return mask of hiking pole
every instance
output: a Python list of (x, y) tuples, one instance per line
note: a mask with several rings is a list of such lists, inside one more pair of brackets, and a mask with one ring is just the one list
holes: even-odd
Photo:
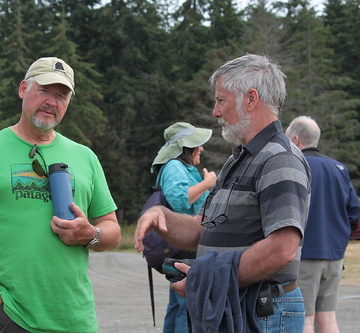
[(153, 322), (153, 326), (156, 327), (155, 316), (155, 311), (154, 294), (153, 285), (152, 268), (148, 265), (147, 264), (148, 268), (148, 274), (149, 284), (150, 292), (150, 296), (152, 311)]

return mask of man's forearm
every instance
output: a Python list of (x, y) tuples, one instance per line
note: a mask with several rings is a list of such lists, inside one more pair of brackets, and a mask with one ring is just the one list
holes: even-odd
[(104, 251), (115, 248), (119, 245), (121, 238), (121, 234), (120, 227), (117, 223), (117, 225), (113, 222), (109, 221), (109, 222), (104, 221), (100, 223), (95, 226), (100, 229), (100, 241), (98, 245), (93, 249), (96, 251)]
[(95, 251), (103, 251), (111, 249), (116, 247), (120, 243), (121, 237), (121, 229), (114, 212), (112, 212), (101, 217), (94, 219), (94, 225), (99, 228), (100, 234), (100, 242), (94, 248)]
[(200, 217), (177, 213), (170, 210), (164, 207), (163, 210), (166, 219), (166, 223), (168, 231), (165, 233), (160, 233), (160, 235), (166, 239), (169, 243), (177, 247), (192, 250), (196, 250), (199, 240), (201, 233)]
[(241, 258), (238, 270), (240, 285), (241, 287), (245, 287), (262, 280), (272, 275), (290, 262), (295, 258), (301, 237), (296, 228), (290, 227), (280, 229), (267, 237), (267, 238), (258, 242), (245, 251), (241, 257)]

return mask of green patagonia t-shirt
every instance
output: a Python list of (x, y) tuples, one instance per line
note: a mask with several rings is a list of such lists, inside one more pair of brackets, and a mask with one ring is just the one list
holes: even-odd
[[(4, 310), (11, 319), (26, 330), (36, 333), (94, 333), (98, 332), (92, 286), (88, 276), (88, 249), (83, 246), (68, 246), (61, 242), (50, 226), (53, 211), (47, 178), (38, 176), (32, 169), (29, 153), (32, 145), (22, 140), (10, 129), (0, 130), (0, 238), (1, 250), (0, 261), (0, 295), (4, 303)], [(116, 206), (110, 194), (102, 168), (96, 156), (90, 149), (71, 140), (57, 133), (55, 140), (49, 145), (38, 145), (43, 161), (37, 153), (35, 157), (43, 166), (62, 162), (68, 165), (75, 202), (90, 219), (104, 215), (115, 210)]]

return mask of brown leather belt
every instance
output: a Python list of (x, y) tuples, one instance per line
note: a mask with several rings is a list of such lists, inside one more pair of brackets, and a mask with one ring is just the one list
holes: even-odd
[(277, 297), (281, 296), (281, 295), (289, 292), (292, 291), (297, 288), (296, 280), (291, 282), (285, 285), (277, 284), (271, 287), (271, 292), (273, 297)]

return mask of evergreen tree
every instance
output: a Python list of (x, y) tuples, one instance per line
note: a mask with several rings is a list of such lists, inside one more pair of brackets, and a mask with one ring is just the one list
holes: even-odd
[(354, 183), (360, 187), (359, 134), (360, 107), (359, 100), (360, 87), (359, 72), (359, 0), (327, 0), (323, 16), (318, 15), (307, 0), (292, 0), (274, 3), (269, 0), (252, 0), (245, 11), (238, 11), (235, 0), (186, 0), (180, 6), (176, 0), (113, 0), (104, 4), (99, 0), (0, 0), (0, 128), (15, 123), (20, 114), (21, 102), (17, 95), (18, 84), (23, 79), (26, 69), (35, 59), (45, 56), (58, 56), (74, 67), (76, 91), (67, 114), (58, 130), (77, 141), (91, 146), (98, 155), (104, 167), (111, 190), (119, 207), (118, 213), (121, 221), (130, 223), (135, 221), (150, 187), (156, 178), (149, 171), (152, 160), (164, 142), (163, 129), (177, 121), (187, 121), (197, 126), (214, 128), (214, 135), (208, 144), (202, 162), (208, 168), (218, 170), (231, 150), (231, 145), (226, 143), (221, 136), (221, 130), (212, 116), (213, 94), (209, 87), (208, 78), (214, 70), (228, 60), (248, 53), (266, 54), (281, 65), (287, 76), (288, 96), (282, 117), (285, 126), (296, 116), (303, 114), (314, 116), (323, 131), (320, 147), (323, 152), (344, 162), (349, 166)]
[(329, 42), (329, 44), (336, 54), (336, 60), (339, 65), (342, 72), (355, 80), (349, 89), (350, 93), (355, 96), (359, 96), (360, 88), (360, 81), (358, 80), (360, 73), (360, 69), (358, 65), (360, 61), (360, 36), (359, 32), (360, 12), (360, 0), (348, 0), (344, 1), (336, 0), (329, 0), (325, 3), (324, 16), (324, 21), (331, 31), (333, 37)]
[(174, 18), (178, 23), (171, 32), (170, 39), (170, 47), (174, 53), (171, 59), (172, 64), (169, 64), (172, 70), (178, 78), (186, 81), (191, 79), (193, 74), (199, 71), (203, 62), (202, 56), (207, 50), (208, 42), (208, 28), (204, 24), (206, 20), (204, 16), (208, 7), (208, 2), (205, 0), (186, 0), (176, 13), (174, 13)]
[(264, 54), (270, 56), (275, 61), (282, 63), (282, 49), (281, 42), (283, 30), (281, 28), (281, 19), (276, 14), (274, 8), (268, 8), (269, 0), (258, 0), (250, 3), (250, 4), (246, 9), (247, 22), (244, 35), (244, 39), (245, 51), (249, 53), (260, 54)]
[(74, 69), (75, 75), (75, 90), (76, 94), (73, 97), (66, 116), (57, 129), (66, 135), (78, 142), (82, 143), (91, 147), (94, 140), (99, 139), (104, 133), (105, 118), (101, 110), (98, 105), (101, 101), (102, 97), (100, 87), (97, 83), (100, 74), (95, 70), (93, 65), (83, 61), (77, 50), (76, 44), (67, 37), (68, 25), (64, 13), (61, 13), (60, 18), (58, 22), (54, 22), (50, 37), (52, 41), (47, 48), (41, 50), (41, 56), (55, 56), (64, 60)]
[(288, 97), (285, 107), (286, 111), (283, 116), (286, 124), (296, 116), (305, 114), (311, 116), (318, 122), (323, 134), (320, 146), (323, 152), (334, 158), (338, 158), (349, 165), (350, 169), (354, 170), (354, 163), (348, 158), (344, 160), (342, 153), (349, 147), (358, 151), (355, 142), (356, 138), (354, 134), (360, 126), (354, 117), (359, 100), (348, 94), (347, 89), (350, 80), (339, 71), (334, 60), (332, 49), (327, 45), (331, 37), (330, 31), (316, 14), (307, 1), (288, 1), (282, 8), (288, 11), (283, 21), (284, 35), (282, 46), (286, 53), (284, 70), (288, 78)]
[(148, 193), (154, 179), (150, 175), (150, 164), (157, 150), (162, 145), (162, 131), (168, 124), (172, 111), (173, 101), (171, 97), (174, 88), (164, 78), (161, 72), (163, 71), (162, 53), (165, 49), (166, 33), (160, 29), (160, 19), (155, 4), (138, 0), (131, 1), (113, 1), (99, 10), (97, 25), (97, 47), (89, 50), (88, 57), (96, 62), (99, 70), (104, 74), (102, 83), (104, 95), (104, 101), (103, 108), (112, 128), (113, 140), (113, 146), (107, 149), (111, 156), (117, 156), (116, 164), (111, 167), (116, 171), (117, 178), (115, 191), (119, 194), (120, 202), (120, 212), (124, 217), (125, 221), (133, 221), (137, 216), (141, 208), (142, 203)]
[[(336, 85), (343, 85), (344, 89), (347, 93), (344, 106), (351, 115), (346, 123), (343, 123), (336, 118), (333, 125), (336, 130), (340, 127), (340, 133), (333, 129), (332, 134), (337, 135), (337, 140), (341, 142), (341, 145), (336, 147), (335, 156), (341, 161), (346, 163), (349, 168), (351, 176), (359, 192), (360, 189), (360, 150), (359, 146), (360, 136), (360, 106), (359, 102), (360, 88), (360, 79), (359, 81), (360, 70), (358, 65), (360, 60), (360, 36), (359, 32), (360, 12), (360, 0), (347, 0), (343, 1), (337, 0), (329, 0), (325, 3), (324, 16), (324, 21), (326, 25), (330, 30), (332, 34), (332, 38), (328, 40), (329, 45), (334, 51), (334, 63), (342, 75), (346, 76), (346, 80), (338, 80)], [(353, 100), (358, 101), (354, 106)]]
[(34, 8), (28, 0), (24, 6), (19, 0), (14, 1), (4, 1), (0, 2), (0, 38), (2, 42), (0, 45), (0, 75), (1, 79), (0, 88), (0, 128), (7, 126), (16, 122), (20, 115), (20, 108), (21, 102), (18, 96), (18, 88), (20, 81), (24, 78), (25, 70), (31, 62), (28, 56), (29, 51), (26, 42), (30, 35), (24, 21), (24, 14), (30, 12), (34, 14)]
[(211, 0), (209, 3), (209, 12), (210, 30), (209, 34), (210, 38), (214, 43), (212, 46), (213, 48), (226, 47), (238, 48), (239, 44), (243, 43), (244, 28), (245, 24), (243, 17), (243, 13), (237, 11), (234, 0)]

